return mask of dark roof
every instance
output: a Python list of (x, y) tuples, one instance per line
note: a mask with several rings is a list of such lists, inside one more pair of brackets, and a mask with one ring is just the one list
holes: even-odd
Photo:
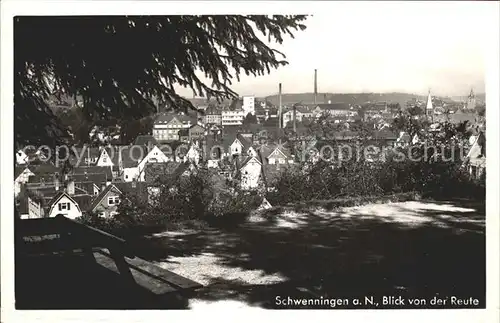
[(193, 122), (195, 121), (193, 117), (181, 114), (169, 113), (163, 113), (159, 115), (158, 116), (154, 122), (156, 124), (160, 124), (160, 123), (164, 124), (169, 123), (173, 119), (175, 118), (182, 123), (185, 124), (189, 122)]
[(333, 103), (327, 104), (321, 103), (323, 104), (319, 104), (313, 105), (314, 108), (319, 107), (320, 107), (321, 110), (350, 110), (350, 105), (345, 103)]
[(23, 173), (27, 167), (23, 166), (16, 166), (14, 170), (14, 179), (17, 179), (21, 173)]
[[(75, 194), (88, 194), (93, 195), (94, 187), (94, 182), (92, 181), (86, 181), (82, 182), (76, 182), (74, 183), (75, 189)], [(97, 183), (95, 183), (99, 188), (100, 190), (100, 185)]]
[(132, 195), (137, 196), (140, 200), (145, 201), (147, 201), (147, 187), (151, 184), (144, 182), (119, 182), (115, 183), (115, 185), (122, 193), (124, 195), (128, 196)]
[(78, 195), (73, 195), (72, 197), (74, 200), (79, 206), (81, 211), (87, 211), (89, 208), (92, 202), (93, 196), (89, 194), (80, 194)]
[(209, 105), (205, 111), (205, 115), (221, 115), (221, 110), (217, 106), (213, 104), (209, 104)]
[(248, 138), (243, 136), (242, 134), (238, 134), (235, 139), (237, 139), (243, 146), (243, 151), (245, 151), (249, 149), (252, 145), (252, 141)]
[(102, 173), (95, 173), (91, 174), (80, 174), (72, 175), (72, 179), (76, 182), (81, 183), (90, 182), (97, 185), (100, 188), (108, 182), (109, 182), (113, 179), (110, 177), (106, 177), (106, 174)]
[(43, 163), (45, 164), (30, 165), (28, 166), (31, 171), (36, 175), (44, 174), (48, 174), (51, 173), (51, 174), (60, 172), (60, 168), (57, 167), (51, 164), (49, 164)]
[(137, 136), (133, 143), (133, 145), (148, 146), (148, 144), (153, 145), (157, 145), (157, 141), (156, 140), (153, 136), (149, 135), (141, 135)]
[(138, 166), (138, 165), (140, 161), (141, 160), (146, 157), (148, 152), (144, 149), (141, 148), (137, 146), (130, 146), (126, 147), (121, 148), (121, 155), (122, 167), (125, 168), (132, 168)]
[(112, 176), (112, 171), (110, 167), (89, 166), (91, 167), (77, 167), (73, 168), (72, 173), (73, 178), (77, 178), (74, 176), (80, 177), (80, 175), (87, 175), (102, 174), (110, 180), (111, 180)]
[(117, 190), (121, 195), (122, 192), (113, 184), (109, 184), (105, 189), (100, 192), (92, 202), (88, 209), (89, 211), (93, 211), (102, 201), (107, 194), (109, 192), (113, 189)]
[(152, 182), (161, 177), (165, 175), (172, 175), (179, 166), (181, 164), (177, 162), (168, 162), (166, 163), (147, 163), (144, 170), (145, 174), (145, 182)]

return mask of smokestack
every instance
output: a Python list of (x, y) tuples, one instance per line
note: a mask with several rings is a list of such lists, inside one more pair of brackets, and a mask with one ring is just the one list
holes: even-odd
[(296, 133), (296, 104), (294, 104), (293, 107), (293, 129), (295, 135)]
[(316, 106), (317, 102), (317, 69), (315, 69), (314, 72), (314, 103)]
[(282, 85), (283, 84), (279, 83), (279, 104), (278, 121), (278, 126), (281, 130), (282, 126)]

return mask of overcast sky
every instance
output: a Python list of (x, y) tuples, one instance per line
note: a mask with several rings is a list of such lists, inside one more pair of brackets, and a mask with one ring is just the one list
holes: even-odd
[[(369, 3), (365, 2), (341, 3), (331, 2), (324, 12), (315, 14), (306, 21), (307, 30), (296, 33), (296, 39), (287, 39), (282, 46), (273, 45), (286, 54), (289, 65), (274, 71), (269, 75), (258, 77), (242, 77), (241, 82), (234, 84), (234, 89), (241, 95), (263, 96), (278, 93), (278, 83), (283, 82), (283, 93), (313, 92), (314, 68), (318, 69), (318, 92), (388, 92), (397, 91), (426, 94), (429, 87), (435, 95), (463, 96), (468, 94), (472, 86), (476, 92), (484, 92), (483, 49), (487, 35), (483, 16), (484, 8), (477, 2), (422, 3), (410, 2)], [(192, 96), (191, 90), (184, 90), (183, 95)]]

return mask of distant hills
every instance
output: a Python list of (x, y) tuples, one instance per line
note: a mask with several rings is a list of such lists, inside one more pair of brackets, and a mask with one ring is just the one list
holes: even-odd
[[(421, 95), (408, 93), (393, 92), (389, 93), (317, 93), (317, 103), (327, 103), (329, 99), (333, 103), (345, 103), (354, 105), (358, 104), (360, 105), (367, 102), (374, 102), (383, 101), (391, 103), (399, 103), (403, 108), (408, 100), (416, 99), (425, 101), (427, 99), (427, 95)], [(282, 104), (286, 105), (301, 102), (305, 104), (310, 103), (314, 103), (314, 93), (284, 93), (282, 96)], [(461, 97), (436, 97), (445, 101), (461, 101), (466, 100), (467, 96)], [(276, 105), (279, 105), (279, 99), (277, 94), (260, 99), (267, 100)], [(485, 94), (477, 94), (477, 99), (484, 101)]]

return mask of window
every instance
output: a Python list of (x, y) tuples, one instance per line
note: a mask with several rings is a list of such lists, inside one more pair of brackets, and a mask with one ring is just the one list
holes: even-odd
[(108, 205), (112, 205), (119, 204), (120, 200), (118, 196), (113, 196), (115, 197), (108, 197)]
[(69, 212), (70, 208), (70, 203), (62, 202), (64, 203), (58, 203), (58, 209), (59, 211), (68, 210)]
[(107, 162), (107, 158), (105, 155), (103, 158), (103, 162), (106, 163)]

